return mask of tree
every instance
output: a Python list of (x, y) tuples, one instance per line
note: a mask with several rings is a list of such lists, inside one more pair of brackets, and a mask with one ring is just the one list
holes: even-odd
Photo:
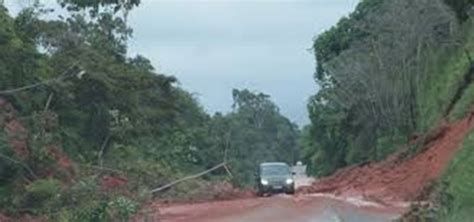
[[(309, 110), (312, 122), (310, 134), (315, 142), (311, 144), (319, 151), (307, 152), (306, 157), (316, 164), (322, 164), (317, 159), (329, 159), (331, 167), (321, 170), (321, 174), (327, 174), (344, 165), (380, 159), (394, 150), (387, 143), (407, 142), (411, 134), (421, 129), (420, 116), (423, 87), (429, 87), (422, 83), (431, 77), (430, 68), (438, 59), (433, 54), (458, 47), (458, 38), (459, 28), (455, 15), (441, 0), (431, 1), (426, 0), (410, 1), (366, 1), (361, 2), (349, 17), (341, 19), (337, 25), (321, 35), (314, 41), (314, 49), (318, 66), (315, 78), (323, 89), (310, 101)], [(331, 143), (336, 138), (343, 143)], [(333, 159), (334, 154), (339, 157)]]
[(469, 17), (469, 10), (472, 10), (472, 8), (474, 5), (474, 0), (445, 0), (444, 2), (448, 5), (455, 11), (458, 18), (461, 22), (462, 22), (466, 21)]
[(280, 114), (276, 105), (271, 101), (269, 96), (265, 94), (257, 92), (252, 92), (246, 89), (240, 90), (234, 89), (232, 93), (234, 100), (234, 111), (224, 117), (221, 114), (215, 115), (213, 119), (219, 129), (217, 132), (220, 134), (219, 138), (224, 138), (217, 143), (224, 145), (228, 150), (227, 156), (230, 162), (230, 166), (235, 176), (234, 181), (241, 185), (254, 185), (254, 173), (259, 163), (269, 161), (282, 161), (291, 164), (297, 161), (299, 153), (297, 143), (299, 132), (296, 125)]

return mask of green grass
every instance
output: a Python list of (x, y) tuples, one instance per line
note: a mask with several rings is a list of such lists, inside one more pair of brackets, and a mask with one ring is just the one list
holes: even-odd
[(466, 90), (464, 94), (458, 102), (454, 107), (450, 115), (449, 116), (449, 121), (453, 121), (461, 119), (466, 116), (467, 113), (473, 108), (474, 100), (474, 86), (472, 83)]
[[(442, 200), (440, 214), (440, 221), (453, 222), (473, 221), (474, 215), (474, 132), (471, 132), (464, 141), (462, 149), (458, 152), (443, 176), (442, 181), (446, 186), (441, 192)], [(447, 65), (442, 71), (445, 75), (440, 75), (431, 82), (435, 85), (428, 92), (434, 94), (431, 96), (427, 95), (426, 112), (427, 116), (424, 119), (425, 123), (424, 127), (431, 127), (437, 123), (450, 99), (452, 99), (457, 88), (462, 81), (463, 77), (467, 72), (469, 68), (469, 62), (465, 55), (465, 49), (470, 52), (472, 58), (474, 55), (474, 19), (465, 24), (464, 29), (464, 34), (466, 37), (466, 43), (463, 50), (455, 53), (448, 61)], [(471, 83), (454, 106), (447, 118), (451, 121), (462, 119), (473, 108), (474, 102), (474, 84)]]
[(444, 194), (451, 200), (444, 204), (441, 210), (441, 215), (440, 217), (441, 221), (452, 222), (472, 221), (474, 217), (474, 132), (471, 132), (464, 142), (463, 147), (456, 156), (450, 165), (442, 180), (447, 182), (447, 187)]
[[(464, 76), (469, 69), (470, 64), (465, 54), (465, 48), (474, 56), (474, 20), (465, 23), (461, 29), (463, 30), (460, 35), (464, 36), (465, 42), (464, 46), (455, 51), (447, 52), (441, 52), (433, 54), (431, 59), (432, 63), (427, 71), (428, 77), (422, 85), (426, 87), (420, 87), (418, 102), (421, 101), (419, 105), (420, 116), (419, 131), (424, 132), (437, 125), (442, 117), (447, 106), (453, 98), (458, 88), (462, 82)], [(474, 90), (472, 86), (467, 89), (467, 91), (453, 108), (452, 113), (449, 117), (451, 119), (457, 119), (463, 117), (469, 109), (474, 100)]]
[[(470, 64), (466, 56), (465, 49), (474, 57), (474, 19), (470, 20), (461, 27), (462, 32), (460, 35), (464, 36), (464, 46), (455, 51), (434, 53), (431, 57), (432, 64), (428, 71), (429, 75), (420, 88), (418, 94), (420, 122), (418, 128), (419, 132), (425, 132), (438, 125), (444, 114), (448, 105), (452, 100), (461, 84), (463, 84), (464, 75), (468, 72)], [(462, 149), (458, 152), (448, 168), (445, 172), (438, 186), (438, 190), (440, 197), (439, 221), (454, 222), (474, 221), (474, 132), (471, 132), (464, 140)], [(457, 100), (447, 118), (450, 122), (461, 119), (474, 107), (474, 84), (471, 83), (465, 90), (459, 99)]]

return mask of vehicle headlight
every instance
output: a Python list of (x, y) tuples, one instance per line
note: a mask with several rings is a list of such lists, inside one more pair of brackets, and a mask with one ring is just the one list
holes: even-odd
[(292, 184), (294, 182), (293, 179), (289, 178), (287, 179), (286, 180), (286, 184)]
[(268, 185), (268, 180), (262, 179), (261, 180), (261, 184), (264, 185)]

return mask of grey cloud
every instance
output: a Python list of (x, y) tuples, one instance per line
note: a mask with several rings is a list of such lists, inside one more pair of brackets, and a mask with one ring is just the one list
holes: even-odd
[(161, 72), (177, 76), (184, 88), (197, 93), (205, 108), (210, 112), (221, 111), (225, 112), (231, 110), (231, 88), (248, 88), (268, 93), (281, 108), (281, 112), (300, 125), (308, 123), (306, 106), (308, 98), (318, 90), (312, 78), (315, 65), (314, 56), (306, 50), (311, 47), (314, 36), (336, 23), (338, 19), (351, 11), (357, 2), (356, 0), (273, 1), (157, 1), (145, 0), (142, 6), (132, 13), (130, 20), (135, 32), (130, 48), (133, 53), (140, 53), (150, 58)]
[[(225, 112), (230, 111), (231, 103), (231, 88), (247, 88), (264, 92), (271, 95), (273, 99), (281, 109), (281, 112), (300, 125), (308, 123), (306, 106), (308, 98), (318, 90), (312, 78), (315, 68), (314, 56), (306, 50), (311, 47), (314, 36), (328, 28), (353, 9), (358, 0), (198, 0), (175, 0), (171, 1), (153, 0), (142, 0), (142, 5), (131, 12), (129, 22), (134, 30), (134, 35), (129, 44), (129, 55), (141, 54), (151, 59), (158, 72), (177, 76), (183, 88), (196, 93), (206, 110), (210, 112), (220, 111)], [(25, 4), (19, 4), (17, 0), (6, 0), (5, 4), (15, 13)], [(43, 0), (46, 6), (55, 7), (55, 0)]]

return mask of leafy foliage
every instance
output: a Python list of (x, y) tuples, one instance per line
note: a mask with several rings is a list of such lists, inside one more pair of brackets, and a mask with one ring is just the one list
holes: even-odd
[[(323, 89), (310, 99), (308, 107), (312, 124), (306, 131), (305, 140), (304, 155), (314, 174), (327, 175), (344, 166), (383, 158), (394, 151), (397, 144), (408, 143), (413, 136), (427, 130), (450, 111), (449, 104), (456, 96), (452, 92), (456, 92), (469, 68), (469, 64), (462, 54), (469, 39), (463, 29), (466, 25), (460, 24), (451, 8), (441, 0), (431, 1), (424, 0), (414, 1), (367, 1), (360, 2), (355, 11), (346, 18), (341, 19), (338, 24), (318, 37), (313, 44), (318, 66), (315, 77), (316, 81)], [(452, 73), (441, 67), (455, 64), (447, 57), (462, 62)], [(465, 2), (462, 7), (466, 9), (470, 7), (470, 3)]]
[(472, 0), (445, 0), (445, 3), (452, 7), (452, 8), (456, 13), (458, 18), (462, 21), (466, 21), (469, 17), (470, 16), (469, 13), (473, 13), (472, 12), (472, 8), (474, 5), (474, 1)]
[[(23, 10), (13, 19), (4, 7), (0, 5), (0, 100), (13, 104), (9, 112), (0, 112), (0, 154), (4, 155), (0, 164), (0, 207), (6, 213), (14, 216), (24, 213), (43, 216), (52, 221), (95, 221), (126, 220), (138, 211), (141, 203), (152, 198), (149, 190), (184, 176), (210, 168), (223, 161), (227, 161), (235, 183), (242, 186), (252, 185), (255, 166), (261, 161), (279, 161), (294, 162), (298, 155), (296, 140), (299, 134), (297, 127), (281, 114), (268, 95), (242, 90), (233, 90), (234, 110), (227, 114), (208, 115), (193, 96), (176, 85), (177, 79), (157, 72), (147, 58), (139, 55), (133, 58), (127, 56), (127, 41), (133, 32), (126, 24), (128, 11), (139, 5), (139, 0), (109, 0), (93, 1), (59, 0), (58, 3), (69, 12), (56, 20), (45, 20), (42, 16), (50, 12), (39, 5)], [(18, 142), (8, 131), (4, 119), (13, 120), (16, 127), (25, 130)], [(221, 179), (228, 176), (227, 171), (221, 170), (205, 176), (203, 180)], [(10, 144), (25, 144), (25, 157), (20, 156)], [(182, 184), (188, 190), (204, 182), (196, 180), (196, 184)], [(15, 161), (2, 161), (8, 157)], [(164, 197), (171, 194), (157, 194)]]
[[(455, 120), (465, 117), (471, 110), (473, 101), (472, 84), (473, 62), (471, 58), (473, 51), (472, 1), (379, 1), (375, 4), (366, 5), (372, 1), (363, 1), (357, 6), (368, 10), (356, 11), (323, 34), (315, 41), (314, 48), (318, 65), (316, 79), (323, 89), (311, 99), (308, 106), (312, 124), (304, 128), (300, 143), (311, 172), (316, 175), (327, 175), (347, 165), (380, 159), (396, 151), (397, 145), (406, 144), (436, 125), (443, 119)], [(443, 178), (433, 186), (434, 205), (418, 207), (400, 221), (470, 221), (472, 217), (472, 180), (470, 175), (472, 163), (471, 156), (472, 134), (465, 141), (463, 150), (458, 154)]]
[[(257, 165), (262, 162), (275, 161), (281, 161), (291, 164), (296, 162), (298, 157), (298, 150), (297, 141), (299, 133), (297, 126), (281, 115), (275, 104), (270, 100), (268, 95), (261, 93), (253, 93), (248, 90), (239, 90), (233, 89), (234, 106), (234, 112), (227, 115), (227, 132), (221, 132), (221, 138), (227, 139), (228, 144), (226, 148), (229, 149), (227, 154), (231, 163), (232, 171), (236, 174), (234, 180), (239, 182), (242, 185), (254, 184), (254, 174), (257, 169)], [(213, 118), (221, 122), (219, 114)]]
[(474, 161), (472, 153), (473, 149), (474, 137), (472, 132), (465, 141), (463, 145), (463, 148), (451, 164), (443, 180), (448, 186), (442, 191), (442, 195), (446, 196), (448, 201), (444, 202), (442, 210), (439, 213), (443, 221), (469, 221), (472, 217), (472, 207), (474, 203), (474, 198), (473, 187), (474, 189), (472, 174), (474, 170), (472, 163)]

